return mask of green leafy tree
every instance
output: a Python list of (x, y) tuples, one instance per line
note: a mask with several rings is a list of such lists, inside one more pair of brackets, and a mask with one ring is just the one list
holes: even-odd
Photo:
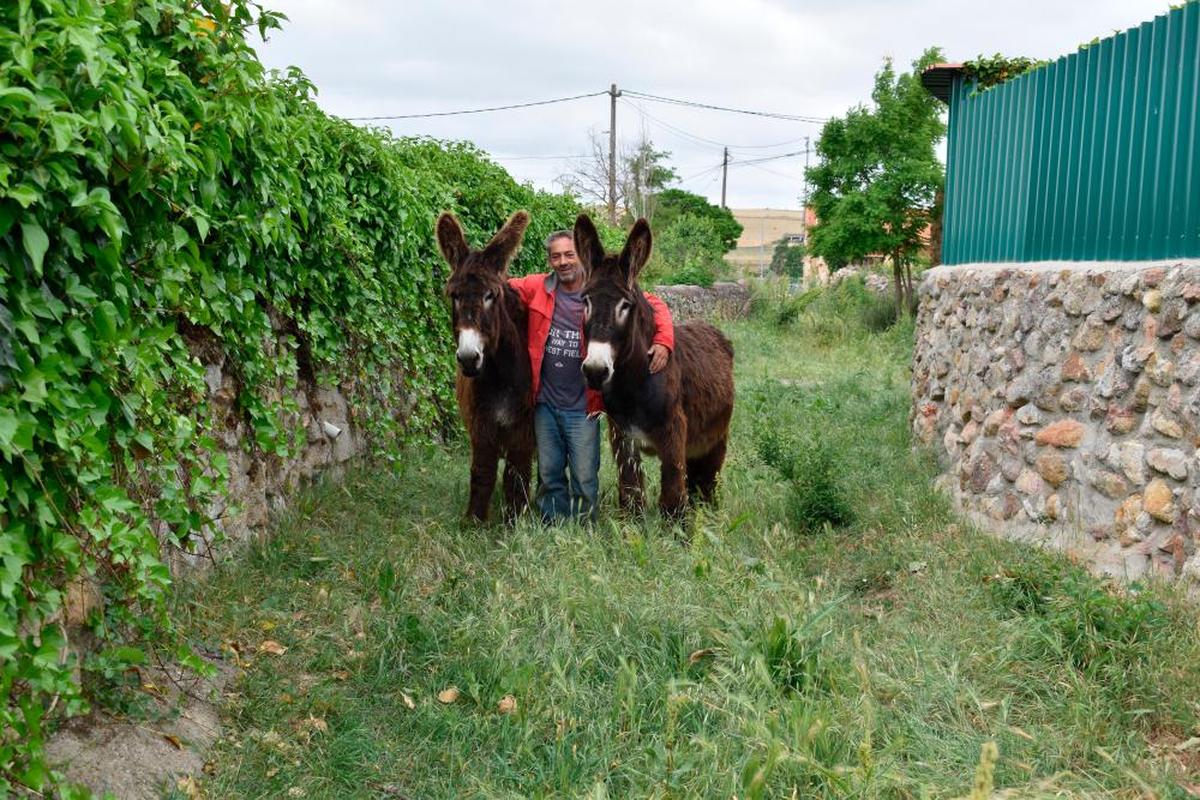
[(656, 231), (651, 259), (643, 279), (646, 284), (689, 284), (709, 286), (725, 271), (723, 243), (719, 232), (710, 217), (684, 213), (677, 217), (667, 226)]
[(944, 183), (944, 168), (935, 156), (935, 145), (946, 134), (938, 101), (920, 84), (919, 74), (924, 68), (943, 59), (940, 50), (931, 47), (913, 65), (913, 72), (897, 75), (889, 58), (875, 77), (871, 107), (861, 105), (826, 124), (817, 143), (818, 164), (808, 169), (812, 203), (819, 222), (810, 232), (810, 252), (825, 259), (833, 270), (872, 253), (887, 254), (892, 260), (898, 311), (910, 306), (913, 295), (911, 264), (923, 244), (922, 233), (930, 222), (937, 193)]
[(770, 264), (770, 268), (775, 274), (784, 275), (792, 279), (802, 279), (804, 274), (804, 262), (806, 250), (803, 245), (790, 243), (785, 239), (781, 239), (776, 243)]
[(669, 188), (658, 193), (655, 198), (655, 215), (653, 221), (657, 227), (666, 228), (681, 216), (688, 214), (709, 219), (720, 237), (723, 254), (737, 247), (737, 242), (743, 231), (743, 226), (737, 221), (729, 210), (713, 204), (704, 197), (678, 188)]

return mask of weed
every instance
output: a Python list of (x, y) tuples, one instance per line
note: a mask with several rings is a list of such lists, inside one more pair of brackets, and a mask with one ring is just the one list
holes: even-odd
[[(460, 448), (419, 448), (395, 470), (365, 468), (307, 494), (254, 556), (184, 588), (179, 597), (195, 638), (252, 655), (266, 637), (283, 644), (286, 653), (249, 658), (224, 715), (227, 735), (204, 787), (209, 796), (409, 797), (965, 797), (977, 785), (1018, 796), (1149, 796), (1181, 796), (1185, 773), (1146, 744), (1152, 735), (1187, 742), (1200, 722), (1192, 696), (1200, 680), (1200, 643), (1193, 604), (1160, 588), (1114, 592), (1056, 555), (1032, 552), (956, 524), (946, 499), (933, 490), (934, 460), (910, 447), (907, 361), (913, 328), (904, 320), (880, 334), (835, 318), (835, 299), (821, 295), (783, 329), (770, 316), (726, 326), (737, 348), (738, 401), (718, 507), (696, 513), (686, 547), (655, 516), (630, 520), (615, 514), (613, 465), (605, 458), (601, 524), (546, 528), (527, 518), (510, 527), (461, 528), (458, 515), (467, 489), (467, 454)], [(310, 715), (328, 726), (319, 736), (301, 732)], [(818, 323), (840, 333), (822, 341), (811, 335)], [(1000, 756), (980, 758), (985, 742), (995, 742)]]
[(838, 481), (838, 471), (831, 448), (817, 436), (807, 436), (802, 443), (791, 440), (778, 432), (772, 430), (763, 433), (758, 440), (759, 453), (764, 462), (776, 469), (790, 484), (789, 521), (796, 530), (808, 532), (819, 530), (826, 525), (841, 527), (850, 523), (853, 518), (852, 508)]

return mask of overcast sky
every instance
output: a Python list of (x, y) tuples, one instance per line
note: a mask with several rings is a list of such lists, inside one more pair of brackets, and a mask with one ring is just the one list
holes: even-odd
[[(573, 3), (476, 1), (395, 3), (376, 0), (264, 0), (290, 19), (258, 49), (268, 67), (299, 66), (319, 89), (319, 104), (331, 114), (348, 117), (426, 113), (521, 103), (607, 90), (610, 84), (650, 94), (723, 106), (825, 118), (868, 100), (873, 76), (886, 56), (906, 68), (927, 46), (940, 46), (950, 62), (998, 52), (1049, 59), (1074, 51), (1080, 43), (1137, 25), (1167, 11), (1168, 0), (911, 0), (848, 0), (817, 2), (794, 0), (656, 0)], [(618, 103), (618, 138), (632, 142), (643, 130), (659, 149), (668, 150), (685, 189), (720, 200), (722, 144), (731, 148), (727, 203), (733, 208), (798, 208), (802, 190), (803, 154), (756, 164), (738, 162), (803, 150), (805, 136), (816, 138), (821, 125), (696, 109), (624, 97)], [(522, 110), (384, 123), (396, 134), (470, 140), (489, 153), (518, 179), (549, 190), (589, 147), (589, 132), (608, 132), (610, 98), (602, 96)]]

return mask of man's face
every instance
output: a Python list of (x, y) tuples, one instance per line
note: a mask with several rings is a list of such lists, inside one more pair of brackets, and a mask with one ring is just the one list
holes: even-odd
[(582, 270), (576, 254), (573, 239), (568, 237), (561, 237), (553, 240), (550, 244), (548, 250), (548, 258), (550, 266), (558, 276), (560, 283), (569, 289), (582, 281)]

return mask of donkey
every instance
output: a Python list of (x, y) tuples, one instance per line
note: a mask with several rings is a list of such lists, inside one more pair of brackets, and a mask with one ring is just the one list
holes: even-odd
[(732, 344), (717, 328), (704, 322), (691, 322), (675, 326), (675, 350), (665, 369), (652, 375), (648, 370), (648, 354), (654, 333), (652, 311), (637, 283), (637, 276), (650, 257), (652, 240), (649, 224), (642, 218), (635, 223), (620, 255), (606, 254), (591, 218), (580, 214), (574, 228), (576, 250), (589, 276), (584, 288), (586, 356), (582, 366), (588, 385), (601, 391), (610, 423), (610, 439), (618, 470), (620, 507), (637, 512), (645, 503), (639, 451), (659, 456), (661, 464), (660, 510), (668, 517), (680, 517), (690, 495), (711, 503), (725, 455), (734, 397)]
[(496, 479), (499, 458), (505, 458), (503, 490), (505, 519), (511, 522), (528, 504), (532, 460), (535, 449), (533, 427), (532, 377), (527, 345), (527, 313), (514, 290), (507, 285), (507, 267), (519, 247), (530, 218), (526, 211), (517, 211), (480, 251), (470, 249), (458, 220), (450, 213), (442, 213), (437, 222), (437, 238), (441, 253), (453, 270), (445, 289), (452, 303), (453, 328), (457, 343), (456, 397), (471, 441), (470, 493), (467, 516), (485, 522)]

